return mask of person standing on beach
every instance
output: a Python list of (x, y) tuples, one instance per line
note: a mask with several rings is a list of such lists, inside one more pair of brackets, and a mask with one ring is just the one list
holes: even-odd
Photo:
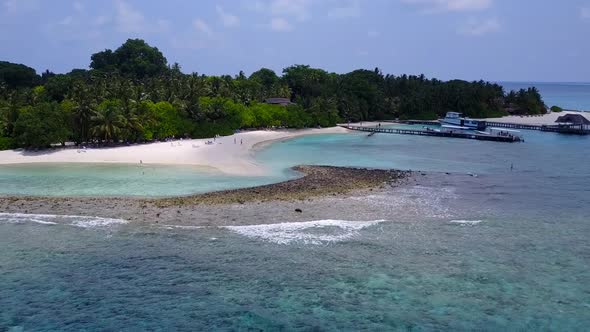
[(237, 141), (235, 137), (234, 138), (234, 144), (237, 144)]

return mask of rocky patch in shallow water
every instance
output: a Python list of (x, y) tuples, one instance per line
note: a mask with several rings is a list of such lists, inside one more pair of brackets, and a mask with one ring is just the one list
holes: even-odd
[(247, 188), (215, 192), (191, 196), (161, 199), (156, 202), (161, 206), (195, 204), (228, 204), (252, 202), (279, 201), (292, 201), (303, 200), (311, 197), (332, 196), (344, 195), (354, 190), (376, 188), (397, 183), (409, 177), (411, 172), (405, 171), (326, 166), (297, 166), (292, 169), (305, 174), (301, 178), (269, 185)]
[(314, 219), (343, 218), (349, 214), (348, 210), (358, 210), (360, 206), (355, 206), (355, 202), (343, 201), (334, 205), (333, 199), (339, 200), (354, 195), (366, 195), (370, 191), (377, 192), (381, 189), (393, 190), (412, 179), (417, 180), (410, 171), (385, 170), (324, 166), (299, 166), (294, 168), (305, 175), (300, 178), (275, 184), (189, 196), (165, 198), (107, 197), (26, 197), (22, 196), (0, 197), (0, 212), (38, 214), (98, 216), (108, 218), (115, 218), (144, 223), (163, 224), (204, 225), (232, 225), (282, 221), (289, 222), (308, 221)]

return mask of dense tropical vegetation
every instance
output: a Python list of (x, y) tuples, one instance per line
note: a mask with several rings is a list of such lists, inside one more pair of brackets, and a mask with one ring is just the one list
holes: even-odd
[[(242, 72), (235, 76), (210, 76), (182, 73), (178, 64), (169, 65), (162, 52), (141, 40), (129, 40), (115, 51), (107, 50), (92, 55), (90, 69), (75, 69), (66, 74), (57, 74), (47, 71), (39, 75), (31, 67), (0, 61), (0, 149), (16, 147), (39, 148), (69, 141), (84, 143), (140, 142), (175, 137), (211, 137), (216, 134), (230, 134), (237, 129), (280, 126), (297, 128), (333, 125), (340, 121), (356, 121), (400, 118), (405, 119), (434, 119), (449, 111), (457, 111), (472, 117), (485, 117), (506, 115), (508, 111), (519, 114), (538, 114), (547, 111), (536, 88), (505, 94), (501, 86), (484, 81), (470, 82), (456, 80), (445, 82), (420, 76), (404, 76), (383, 75), (380, 70), (358, 70), (345, 74), (337, 74), (303, 65), (296, 65), (284, 69), (281, 77), (269, 69), (260, 69), (248, 77)], [(265, 104), (264, 100), (275, 97), (287, 98), (294, 103), (287, 106)]]

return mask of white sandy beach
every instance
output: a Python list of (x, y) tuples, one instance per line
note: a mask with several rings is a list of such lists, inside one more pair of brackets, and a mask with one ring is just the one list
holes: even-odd
[(346, 129), (338, 127), (331, 128), (296, 130), (254, 131), (248, 131), (215, 139), (214, 144), (205, 144), (212, 139), (179, 140), (167, 142), (114, 147), (78, 149), (70, 148), (47, 150), (37, 152), (21, 150), (14, 150), (0, 151), (0, 164), (41, 163), (124, 163), (137, 164), (141, 162), (147, 164), (193, 165), (214, 168), (229, 174), (242, 175), (261, 175), (265, 173), (264, 165), (257, 164), (252, 153), (254, 147), (263, 143), (272, 141), (292, 138), (303, 135), (337, 133), (347, 133)]
[(482, 119), (487, 121), (509, 123), (514, 123), (530, 125), (554, 125), (558, 117), (568, 114), (580, 114), (590, 120), (590, 112), (581, 112), (566, 111), (557, 113), (553, 112), (539, 116), (509, 116), (498, 118), (492, 118)]

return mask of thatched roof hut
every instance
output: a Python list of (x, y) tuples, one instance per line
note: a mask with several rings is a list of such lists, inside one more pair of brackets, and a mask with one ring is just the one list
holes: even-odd
[(570, 114), (572, 113), (558, 117), (557, 121), (555, 122), (561, 125), (590, 125), (590, 120), (580, 114)]

